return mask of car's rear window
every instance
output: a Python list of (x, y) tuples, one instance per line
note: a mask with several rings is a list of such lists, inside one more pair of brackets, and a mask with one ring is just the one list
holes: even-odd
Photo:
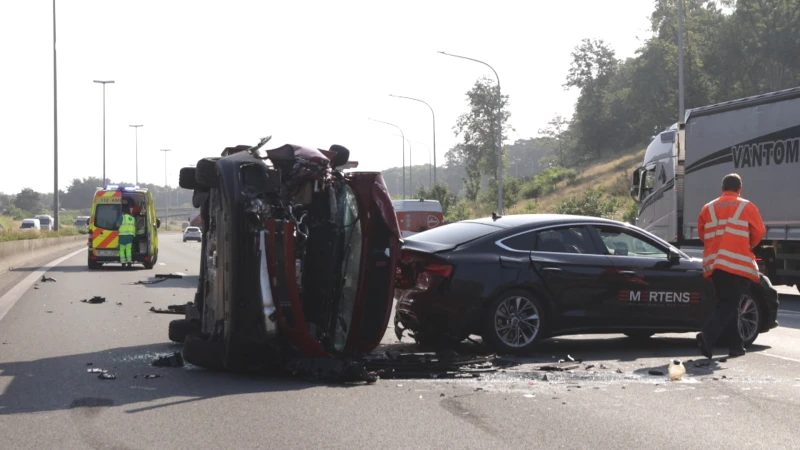
[(197, 227), (188, 227), (187, 226), (186, 231), (197, 232), (201, 230)]
[(458, 222), (441, 226), (416, 234), (405, 239), (410, 241), (426, 242), (449, 245), (456, 245), (468, 242), (490, 234), (500, 230), (499, 228), (478, 223), (468, 222)]

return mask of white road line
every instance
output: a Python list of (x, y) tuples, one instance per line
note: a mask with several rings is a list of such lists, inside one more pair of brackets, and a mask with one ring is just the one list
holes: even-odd
[(13, 287), (4, 295), (0, 299), (0, 322), (8, 312), (33, 284), (37, 282), (41, 275), (66, 260), (86, 250), (85, 248), (81, 248), (69, 254), (44, 265), (33, 272)]
[(800, 363), (800, 359), (796, 359), (768, 353), (764, 352), (753, 352), (756, 354), (780, 359), (788, 361)]
[(795, 316), (800, 316), (800, 312), (796, 311), (786, 310), (778, 310), (778, 314), (784, 315)]

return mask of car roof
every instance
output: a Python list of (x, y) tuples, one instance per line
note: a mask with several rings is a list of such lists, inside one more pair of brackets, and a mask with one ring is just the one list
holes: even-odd
[(484, 224), (507, 229), (530, 225), (556, 225), (562, 223), (566, 224), (568, 223), (581, 222), (602, 223), (627, 226), (627, 224), (618, 221), (596, 217), (575, 215), (559, 214), (516, 214), (512, 215), (499, 216), (496, 218), (490, 217), (468, 220), (463, 222)]

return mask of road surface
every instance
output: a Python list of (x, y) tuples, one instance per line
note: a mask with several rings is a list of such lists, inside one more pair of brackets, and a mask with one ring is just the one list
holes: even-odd
[[(152, 359), (181, 349), (167, 340), (167, 323), (178, 316), (152, 313), (148, 309), (191, 301), (197, 279), (199, 243), (182, 243), (178, 234), (162, 234), (160, 263), (154, 270), (87, 270), (84, 249), (46, 271), (56, 282), (25, 283), (42, 275), (36, 270), (45, 260), (0, 278), (0, 323), (0, 438), (3, 448), (103, 448), (126, 449), (169, 448), (593, 448), (799, 448), (797, 425), (800, 407), (800, 299), (782, 295), (780, 327), (760, 336), (747, 356), (701, 368), (687, 360), (699, 360), (691, 334), (660, 336), (638, 344), (618, 335), (561, 338), (543, 343), (538, 353), (521, 361), (525, 364), (482, 378), (466, 380), (380, 380), (373, 385), (331, 386), (304, 381), (209, 372), (195, 367), (153, 368)], [(565, 358), (567, 354), (583, 361), (580, 369), (571, 373), (550, 373), (545, 381), (535, 364)], [(649, 370), (664, 370), (673, 357), (687, 361), (688, 374), (681, 382), (666, 382), (665, 377), (648, 375)], [(132, 285), (157, 273), (185, 272), (186, 278), (150, 285)], [(100, 380), (92, 367), (116, 373), (116, 380)], [(98, 295), (108, 298), (105, 304), (87, 304), (80, 301)], [(386, 349), (398, 348), (392, 328), (385, 339)], [(143, 378), (150, 373), (161, 378)]]

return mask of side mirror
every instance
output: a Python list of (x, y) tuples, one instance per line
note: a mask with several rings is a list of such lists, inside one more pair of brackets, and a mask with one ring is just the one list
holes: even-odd
[(160, 228), (161, 224), (161, 220), (159, 219), (157, 219), (156, 224), (157, 228)]
[(675, 250), (671, 248), (669, 252), (668, 259), (671, 264), (678, 264), (680, 261), (681, 257), (679, 253)]
[(640, 181), (641, 173), (640, 169), (636, 169), (632, 175), (632, 182), (631, 184), (630, 195), (633, 200), (637, 202), (639, 201), (640, 193)]

